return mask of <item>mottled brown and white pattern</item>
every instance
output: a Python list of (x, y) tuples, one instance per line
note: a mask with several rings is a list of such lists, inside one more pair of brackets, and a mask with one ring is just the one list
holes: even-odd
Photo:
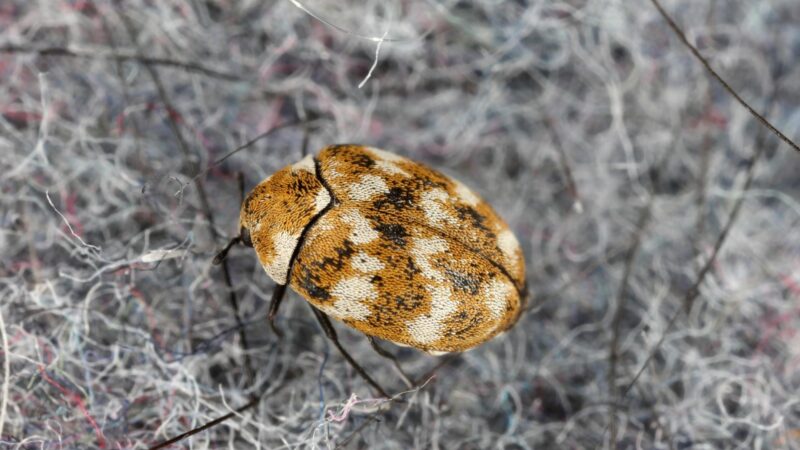
[(490, 206), (463, 184), (422, 165), (389, 152), (356, 145), (341, 145), (324, 148), (315, 159), (308, 158), (281, 170), (254, 188), (242, 208), (241, 223), (249, 232), (264, 269), (277, 283), (289, 285), (317, 308), (363, 333), (433, 353), (466, 350), (486, 341), (516, 323), (525, 299), (524, 259), (516, 237)]

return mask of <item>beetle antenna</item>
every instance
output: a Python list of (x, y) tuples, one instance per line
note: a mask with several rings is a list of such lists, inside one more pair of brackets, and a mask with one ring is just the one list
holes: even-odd
[(222, 262), (226, 257), (228, 252), (232, 246), (241, 242), (242, 240), (241, 236), (236, 236), (215, 256), (212, 262), (214, 265), (218, 265), (222, 263)]

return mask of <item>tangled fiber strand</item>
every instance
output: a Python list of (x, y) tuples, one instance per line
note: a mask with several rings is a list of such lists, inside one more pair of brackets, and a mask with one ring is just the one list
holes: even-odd
[[(758, 139), (760, 124), (708, 75), (651, 4), (595, 0), (552, 2), (298, 2), (265, 2), (96, 1), (38, 2), (7, 0), (0, 8), (0, 340), (0, 448), (146, 448), (230, 413), (232, 417), (180, 442), (175, 448), (591, 448), (611, 445), (648, 448), (725, 447), (796, 448), (800, 435), (800, 180), (800, 157), (772, 135)], [(533, 305), (511, 331), (439, 368), (427, 384), (389, 405), (371, 401), (374, 394), (328, 343), (299, 297), (290, 293), (277, 320), (284, 339), (271, 333), (264, 318), (273, 286), (250, 251), (234, 247), (228, 258), (232, 290), (211, 259), (237, 230), (240, 172), (247, 188), (301, 156), (306, 139), (311, 152), (331, 143), (358, 142), (392, 150), (452, 174), (489, 200), (514, 229), (525, 248)], [(661, 1), (699, 51), (741, 97), (796, 142), (800, 134), (800, 5), (794, 0), (763, 1)], [(375, 354), (364, 337), (336, 325), (344, 345), (373, 376), (396, 393), (407, 390), (392, 365)], [(438, 360), (415, 351), (386, 345), (416, 377), (433, 370)], [(738, 198), (741, 208), (688, 308), (682, 301), (711, 255)], [(225, 159), (229, 152), (274, 128), (273, 132)], [(747, 190), (748, 167), (761, 150)], [(239, 318), (230, 306), (229, 292), (235, 292)], [(621, 397), (642, 366), (635, 385)], [(239, 411), (255, 397), (254, 408)]]

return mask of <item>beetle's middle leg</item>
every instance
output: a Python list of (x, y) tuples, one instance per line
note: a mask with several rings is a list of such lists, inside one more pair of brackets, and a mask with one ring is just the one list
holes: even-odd
[(395, 367), (398, 371), (401, 377), (406, 384), (408, 388), (413, 388), (416, 383), (406, 374), (395, 355), (380, 346), (373, 336), (367, 336), (367, 337), (372, 347), (375, 351), (379, 355), (387, 359), (391, 360)]
[(339, 341), (335, 330), (327, 315), (309, 303), (308, 303), (326, 335), (333, 343), (348, 362), (364, 380), (379, 392), (380, 394), (386, 398), (391, 398), (381, 386), (369, 376), (366, 372), (352, 357), (343, 347)]

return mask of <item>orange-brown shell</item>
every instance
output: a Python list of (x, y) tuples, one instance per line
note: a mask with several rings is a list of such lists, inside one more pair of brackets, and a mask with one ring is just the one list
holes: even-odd
[[(275, 183), (275, 177), (299, 177), (291, 167), (311, 165), (305, 161), (280, 171), (253, 190), (242, 210), (241, 223), (250, 230), (254, 246), (265, 269), (280, 284), (281, 276), (275, 277), (275, 268), (289, 268), (274, 263), (277, 235), (299, 236), (308, 227), (297, 251), (284, 249), (283, 253), (296, 254), (290, 270), (289, 285), (308, 301), (327, 314), (366, 334), (430, 352), (462, 351), (483, 343), (515, 323), (524, 303), (525, 271), (522, 253), (515, 236), (492, 208), (462, 184), (418, 163), (384, 151), (357, 145), (339, 145), (324, 148), (313, 161), (314, 177), (329, 196), (327, 203), (318, 189), (311, 189), (305, 198), (296, 192), (275, 192), (279, 185), (291, 187), (291, 183)], [(290, 199), (288, 217), (279, 217), (285, 199)], [(245, 211), (245, 207), (253, 207), (268, 214), (259, 216)]]

